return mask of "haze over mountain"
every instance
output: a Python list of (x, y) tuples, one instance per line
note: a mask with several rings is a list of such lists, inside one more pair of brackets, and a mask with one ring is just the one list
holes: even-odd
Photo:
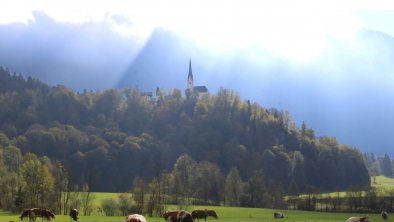
[(232, 89), (239, 92), (242, 98), (257, 102), (266, 107), (274, 107), (288, 110), (298, 125), (304, 122), (315, 129), (317, 134), (337, 137), (343, 143), (357, 147), (366, 152), (373, 152), (379, 154), (387, 153), (394, 155), (392, 148), (394, 144), (394, 115), (394, 105), (391, 101), (394, 95), (394, 68), (391, 63), (394, 59), (394, 38), (386, 33), (365, 29), (358, 32), (355, 37), (350, 39), (329, 35), (324, 36), (325, 45), (319, 54), (310, 53), (307, 59), (298, 55), (285, 56), (269, 48), (259, 46), (255, 47), (227, 48), (215, 51), (201, 45), (189, 35), (164, 29), (156, 29), (145, 43), (138, 38), (122, 35), (113, 28), (123, 26), (133, 26), (132, 22), (122, 17), (112, 16), (101, 22), (79, 23), (66, 23), (58, 22), (41, 12), (35, 12), (33, 20), (26, 24), (16, 23), (0, 25), (0, 64), (8, 67), (13, 71), (38, 78), (51, 85), (64, 84), (77, 90), (90, 89), (97, 90), (113, 87), (136, 86), (144, 91), (153, 91), (158, 87), (169, 90), (173, 88), (185, 89), (189, 58), (191, 60), (196, 85), (207, 85), (209, 92), (215, 92), (221, 87)]

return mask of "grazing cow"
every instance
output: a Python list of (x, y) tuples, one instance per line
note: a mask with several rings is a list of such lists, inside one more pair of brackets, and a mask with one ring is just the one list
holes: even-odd
[(30, 221), (35, 221), (36, 217), (42, 217), (40, 218), (45, 219), (49, 221), (50, 221), (55, 218), (55, 215), (50, 211), (46, 209), (36, 208), (31, 208), (29, 214)]
[(133, 215), (129, 215), (126, 217), (126, 221), (124, 222), (147, 222), (146, 218), (142, 215), (136, 214), (131, 214)]
[(284, 218), (284, 217), (283, 213), (279, 212), (274, 212), (274, 219), (279, 219)]
[(177, 216), (177, 222), (194, 222), (192, 215), (189, 212), (182, 210), (180, 211), (179, 212)]
[(351, 217), (346, 220), (346, 222), (372, 222), (371, 219), (370, 221), (368, 216), (364, 216), (366, 217)]
[(213, 217), (216, 219), (218, 219), (218, 217), (215, 211), (213, 210), (207, 210), (207, 212), (208, 216)]
[(381, 213), (382, 219), (387, 220), (389, 215), (386, 211), (382, 211)]
[(19, 220), (23, 220), (25, 216), (26, 217), (29, 217), (30, 213), (30, 209), (24, 209), (21, 214), (19, 218), (21, 219)]
[(177, 222), (177, 219), (179, 211), (166, 211), (163, 215), (163, 217), (166, 221), (171, 222)]
[(24, 217), (29, 217), (30, 222), (31, 221), (35, 221), (36, 217), (41, 217), (43, 220), (44, 218), (49, 221), (55, 218), (55, 216), (53, 213), (46, 209), (34, 208), (30, 208), (32, 209), (27, 209), (23, 210), (21, 215), (20, 218), (22, 221)]
[(70, 210), (69, 214), (73, 221), (78, 221), (78, 210), (74, 208), (75, 209), (70, 209)]
[(192, 215), (191, 213), (193, 219), (204, 219), (206, 222), (207, 217), (209, 217), (210, 216), (215, 218), (216, 220), (218, 217), (215, 211), (214, 210), (210, 210), (204, 209), (206, 210), (196, 210), (192, 211)]
[(191, 214), (193, 219), (204, 219), (206, 222), (206, 219), (208, 216), (207, 210), (193, 210)]

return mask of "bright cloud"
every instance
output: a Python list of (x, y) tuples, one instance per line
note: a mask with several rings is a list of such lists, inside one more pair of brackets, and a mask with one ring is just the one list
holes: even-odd
[[(282, 0), (237, 0), (233, 1), (215, 0), (147, 0), (141, 1), (119, 0), (108, 1), (102, 0), (80, 0), (56, 1), (40, 0), (34, 1), (14, 0), (1, 5), (0, 14), (0, 24), (16, 21), (28, 22), (33, 19), (32, 12), (36, 10), (45, 12), (49, 16), (60, 22), (90, 22), (107, 20), (117, 32), (126, 35), (136, 36), (146, 40), (154, 28), (159, 27), (183, 33), (193, 38), (201, 46), (216, 50), (236, 48), (261, 48), (270, 50), (274, 55), (302, 61), (314, 58), (325, 49), (327, 36), (348, 40), (351, 40), (366, 21), (361, 19), (359, 14), (353, 12), (363, 10), (377, 10), (394, 8), (393, 4), (388, 0), (366, 1), (367, 0), (329, 1), (302, 0), (298, 1)], [(118, 22), (113, 16), (119, 16), (129, 19), (130, 23)]]

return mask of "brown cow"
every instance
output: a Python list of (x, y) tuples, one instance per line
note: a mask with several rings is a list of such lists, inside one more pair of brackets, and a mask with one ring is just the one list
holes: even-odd
[(40, 217), (44, 219), (44, 218), (49, 221), (50, 221), (55, 218), (55, 215), (50, 211), (46, 209), (36, 208), (32, 208), (30, 209), (30, 213), (29, 217), (31, 221), (32, 220), (35, 221), (36, 217)]
[(19, 218), (22, 220), (25, 218), (23, 217), (29, 217), (30, 213), (30, 209), (24, 209), (21, 214)]
[(55, 218), (55, 216), (53, 213), (46, 209), (36, 208), (32, 208), (28, 209), (25, 209), (23, 210), (21, 215), (20, 218), (22, 221), (24, 218), (25, 217), (29, 217), (30, 222), (31, 221), (35, 221), (36, 217), (40, 217), (49, 221)]
[(218, 219), (218, 217), (215, 211), (213, 210), (207, 210), (206, 209), (208, 216), (213, 217), (216, 219)]
[(70, 209), (70, 210), (69, 214), (73, 221), (78, 221), (78, 210), (74, 208), (75, 209)]
[(126, 217), (126, 221), (124, 222), (147, 222), (146, 218), (142, 215), (138, 214), (131, 214), (133, 215), (129, 215)]
[(177, 222), (178, 213), (181, 212), (177, 210), (175, 211), (166, 211), (163, 215), (163, 217), (166, 221), (171, 222)]

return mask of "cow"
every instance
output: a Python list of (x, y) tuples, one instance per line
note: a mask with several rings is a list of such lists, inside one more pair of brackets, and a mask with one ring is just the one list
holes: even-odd
[(69, 215), (72, 219), (74, 221), (78, 221), (78, 210), (74, 208), (75, 209), (70, 209)]
[(381, 213), (382, 219), (387, 220), (389, 215), (386, 211), (382, 211)]
[(191, 214), (193, 219), (204, 219), (206, 222), (206, 219), (208, 216), (207, 210), (193, 210)]
[(274, 219), (279, 219), (284, 218), (284, 217), (283, 213), (279, 212), (274, 212)]
[(204, 219), (206, 222), (207, 217), (209, 217), (210, 216), (215, 218), (216, 220), (218, 217), (215, 211), (214, 210), (210, 210), (204, 209), (206, 210), (196, 210), (192, 211), (192, 213), (191, 214), (193, 219)]
[(213, 217), (216, 219), (218, 219), (218, 217), (215, 211), (213, 210), (207, 210), (207, 212), (208, 216)]
[(372, 222), (369, 218), (368, 216), (363, 216), (365, 217), (351, 217), (346, 220), (346, 222)]
[(188, 212), (184, 210), (182, 210), (178, 212), (177, 218), (177, 222), (194, 222), (192, 215)]
[(36, 208), (31, 208), (30, 210), (30, 214), (29, 216), (30, 220), (35, 221), (36, 216), (37, 217), (41, 217), (43, 220), (44, 218), (49, 221), (55, 218), (55, 215), (50, 211), (46, 209)]
[(147, 222), (146, 218), (142, 215), (138, 214), (131, 214), (133, 215), (128, 215), (126, 218), (125, 222)]
[(19, 220), (23, 220), (25, 216), (26, 217), (29, 217), (30, 213), (30, 209), (24, 209), (21, 214), (19, 218), (21, 219)]
[(163, 217), (166, 221), (171, 222), (177, 222), (177, 219), (179, 211), (177, 210), (175, 211), (166, 211), (163, 215)]
[(49, 221), (55, 218), (55, 215), (50, 211), (46, 209), (36, 208), (31, 208), (29, 209), (24, 209), (21, 214), (20, 218), (22, 221), (24, 217), (29, 217), (30, 222), (31, 221), (35, 221), (36, 217), (41, 217), (43, 220), (44, 218)]

